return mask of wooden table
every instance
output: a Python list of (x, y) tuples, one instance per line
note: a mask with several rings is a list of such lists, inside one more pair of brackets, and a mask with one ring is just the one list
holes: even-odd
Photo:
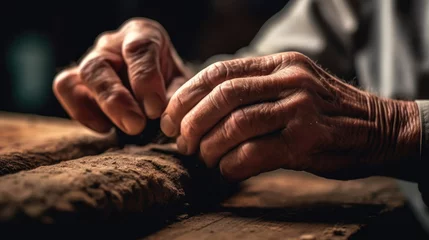
[[(393, 179), (379, 177), (350, 181), (337, 181), (325, 179), (301, 172), (279, 170), (252, 178), (232, 188), (234, 192), (221, 202), (215, 193), (206, 191), (224, 186), (214, 181), (207, 181), (197, 168), (190, 169), (184, 162), (192, 161), (174, 153), (175, 145), (159, 145), (118, 149), (114, 134), (98, 135), (69, 120), (8, 113), (0, 113), (0, 199), (0, 220), (3, 224), (24, 222), (47, 223), (69, 222), (76, 223), (92, 223), (119, 222), (130, 224), (139, 224), (138, 228), (127, 228), (127, 236), (134, 238), (165, 239), (362, 239), (373, 237), (411, 236), (414, 240), (419, 233), (402, 195)], [(400, 236), (402, 230), (409, 231)]]

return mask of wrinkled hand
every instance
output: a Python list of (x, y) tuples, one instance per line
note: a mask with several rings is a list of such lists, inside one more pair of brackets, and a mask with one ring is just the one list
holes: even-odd
[(167, 104), (167, 100), (184, 81), (190, 77), (188, 72), (177, 55), (165, 30), (156, 22), (146, 19), (134, 19), (124, 24), (119, 30), (102, 34), (96, 41), (92, 49), (83, 59), (78, 66), (64, 70), (56, 78), (53, 85), (53, 89), (58, 99), (71, 117), (79, 121), (84, 125), (98, 132), (105, 132), (109, 131), (113, 123), (125, 132), (132, 135), (138, 134), (144, 129), (147, 117), (152, 119), (160, 117)]
[(197, 153), (207, 166), (214, 167), (219, 166), (224, 177), (230, 181), (242, 180), (266, 171), (282, 168), (308, 171), (319, 175), (336, 178), (354, 178), (397, 171), (404, 158), (415, 156), (418, 152), (420, 128), (417, 105), (413, 102), (397, 101), (380, 98), (346, 84), (327, 73), (302, 54), (296, 53), (282, 53), (258, 58), (248, 58), (216, 63), (199, 73), (181, 87), (172, 97), (161, 119), (161, 129), (169, 136), (177, 136), (178, 149), (185, 154)]

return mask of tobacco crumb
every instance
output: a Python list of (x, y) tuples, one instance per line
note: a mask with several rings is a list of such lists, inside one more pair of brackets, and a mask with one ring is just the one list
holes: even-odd
[(315, 235), (311, 234), (305, 234), (300, 236), (300, 240), (316, 240), (316, 239)]
[(346, 228), (342, 227), (331, 227), (333, 228), (328, 228), (324, 231), (324, 235), (337, 236), (345, 236), (346, 234)]
[(344, 236), (346, 232), (346, 229), (342, 228), (334, 228), (332, 232), (334, 234), (332, 235), (339, 236)]
[(180, 220), (178, 221), (183, 220), (190, 218), (189, 217), (189, 215), (187, 214), (182, 214), (178, 216), (177, 215), (177, 220)]

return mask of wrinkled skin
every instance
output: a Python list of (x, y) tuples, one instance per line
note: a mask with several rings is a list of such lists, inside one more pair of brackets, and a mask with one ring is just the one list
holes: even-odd
[[(158, 24), (146, 19), (137, 19), (126, 24), (116, 32), (102, 35), (91, 52), (86, 56), (79, 66), (59, 74), (54, 84), (54, 89), (60, 101), (71, 116), (94, 130), (104, 131), (114, 124), (130, 134), (140, 133), (144, 126), (144, 119), (161, 117), (161, 129), (167, 136), (176, 137), (179, 151), (185, 154), (197, 154), (208, 167), (219, 167), (224, 177), (231, 181), (240, 181), (260, 173), (281, 168), (306, 171), (326, 177), (348, 179), (373, 175), (383, 175), (413, 179), (412, 174), (403, 172), (401, 166), (407, 165), (407, 159), (416, 159), (419, 153), (420, 127), (418, 109), (414, 102), (383, 99), (347, 84), (329, 74), (304, 55), (293, 51), (260, 57), (247, 58), (215, 63), (203, 70), (186, 82), (190, 75), (175, 53), (166, 33)], [(121, 68), (128, 69), (128, 77), (121, 76)], [(161, 101), (154, 101), (153, 95), (160, 96)], [(165, 88), (170, 89), (171, 99)], [(131, 90), (125, 88), (128, 81)]]
[(167, 103), (168, 98), (186, 80), (192, 75), (184, 66), (173, 47), (167, 34), (161, 25), (151, 20), (138, 18), (127, 22), (117, 31), (103, 33), (99, 36), (90, 52), (85, 56), (78, 66), (67, 69), (58, 74), (53, 85), (54, 92), (62, 105), (71, 117), (79, 121), (84, 125), (98, 132), (106, 132), (110, 130), (113, 123), (126, 133), (133, 135), (140, 133), (145, 127), (147, 118), (154, 119), (160, 117)]
[(388, 167), (400, 164), (404, 157), (414, 156), (418, 151), (419, 137), (418, 111), (415, 103), (382, 99), (346, 84), (327, 73), (302, 54), (291, 52), (255, 58), (248, 58), (216, 63), (201, 72), (186, 83), (174, 94), (162, 118), (161, 125), (164, 132), (170, 136), (178, 136), (177, 141), (179, 150), (187, 154), (198, 153), (203, 161), (210, 167), (219, 165), (222, 173), (227, 179), (242, 180), (259, 173), (280, 168), (303, 170), (325, 176), (340, 178), (354, 178), (391, 171)]

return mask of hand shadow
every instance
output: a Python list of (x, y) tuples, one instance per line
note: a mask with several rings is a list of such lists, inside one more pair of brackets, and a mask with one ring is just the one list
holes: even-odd
[(370, 219), (382, 213), (403, 205), (403, 198), (394, 181), (390, 179), (378, 177), (348, 181), (331, 180), (318, 177), (307, 173), (284, 170), (279, 170), (260, 175), (243, 182), (236, 188), (234, 193), (221, 204), (215, 211), (228, 211), (239, 217), (256, 217), (268, 221), (301, 222), (329, 222), (354, 223), (358, 224), (366, 222)]

